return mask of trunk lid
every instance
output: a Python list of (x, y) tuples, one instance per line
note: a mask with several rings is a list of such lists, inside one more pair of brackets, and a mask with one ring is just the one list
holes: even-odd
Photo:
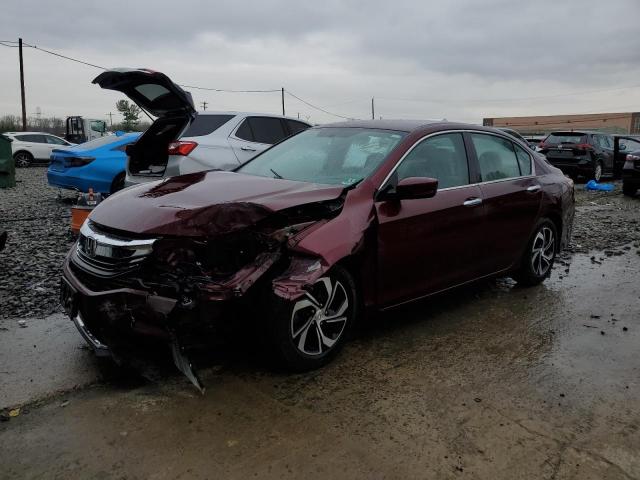
[(163, 73), (145, 69), (118, 68), (105, 71), (96, 77), (92, 83), (97, 84), (102, 88), (122, 92), (141, 107), (157, 117), (180, 114), (191, 115), (196, 112), (191, 95), (173, 82)]

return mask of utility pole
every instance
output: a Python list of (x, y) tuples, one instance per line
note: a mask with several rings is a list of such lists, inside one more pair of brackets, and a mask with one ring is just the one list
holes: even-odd
[(113, 114), (114, 113), (110, 112), (105, 115), (109, 116), (110, 120), (110, 126), (113, 127), (113, 123), (112, 118)]
[(282, 86), (281, 90), (281, 94), (282, 108), (282, 115), (285, 116), (285, 104), (284, 93), (284, 89)]
[(374, 97), (372, 97), (371, 102), (371, 107), (372, 119), (375, 119), (375, 110), (374, 101)]
[(203, 102), (200, 102), (202, 106), (203, 111), (206, 111), (206, 108), (208, 104), (209, 103), (205, 101), (201, 101)]
[(23, 45), (22, 38), (19, 38), (19, 62), (20, 74), (21, 92), (22, 114), (22, 130), (26, 131), (27, 129), (26, 104), (25, 97), (24, 74), (23, 61)]

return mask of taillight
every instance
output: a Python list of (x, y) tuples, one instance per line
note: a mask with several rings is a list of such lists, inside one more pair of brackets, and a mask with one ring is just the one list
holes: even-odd
[(589, 144), (579, 144), (574, 147), (575, 148), (579, 150), (585, 150), (583, 151), (593, 150), (593, 146)]
[(196, 142), (188, 141), (177, 141), (169, 144), (168, 149), (168, 155), (180, 155), (185, 156), (190, 154), (198, 145)]
[(94, 161), (96, 159), (93, 157), (67, 157), (65, 160), (65, 166), (70, 167), (79, 167), (87, 165)]

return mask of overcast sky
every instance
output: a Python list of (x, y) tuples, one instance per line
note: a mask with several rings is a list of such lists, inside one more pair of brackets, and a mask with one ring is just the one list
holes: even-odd
[[(0, 40), (16, 40), (21, 36), (27, 43), (106, 67), (145, 67), (164, 72), (177, 83), (223, 89), (285, 89), (326, 110), (349, 117), (369, 118), (371, 97), (376, 97), (376, 116), (387, 118), (438, 118), (474, 122), (488, 116), (629, 111), (640, 111), (640, 0), (538, 0), (532, 1), (498, 0), (290, 1), (280, 0), (228, 1), (182, 0), (178, 2), (151, 1), (3, 0), (0, 15)], [(24, 49), (28, 115), (40, 108), (45, 116), (82, 115), (104, 119), (121, 95), (90, 84), (100, 70), (29, 49)], [(281, 112), (280, 93), (220, 93), (191, 90), (195, 102), (209, 101), (209, 109)], [(18, 49), (0, 47), (0, 115), (20, 113)], [(286, 97), (287, 114), (320, 123), (339, 119)]]

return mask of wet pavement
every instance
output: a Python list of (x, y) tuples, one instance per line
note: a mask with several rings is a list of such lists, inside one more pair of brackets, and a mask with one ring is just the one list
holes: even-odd
[[(27, 407), (28, 412), (0, 424), (0, 460), (4, 478), (283, 478), (460, 478), (546, 478), (607, 479), (640, 478), (640, 359), (637, 354), (640, 337), (640, 309), (638, 279), (640, 256), (631, 248), (618, 256), (578, 254), (558, 264), (552, 277), (540, 287), (520, 288), (505, 279), (473, 286), (385, 314), (347, 347), (332, 365), (307, 375), (285, 375), (264, 370), (256, 360), (235, 360), (201, 371), (208, 390), (202, 397), (181, 376), (169, 376), (157, 382), (132, 385), (114, 380), (68, 393)], [(68, 354), (79, 351), (74, 362), (92, 363), (75, 344), (60, 344)], [(43, 382), (58, 369), (67, 367), (58, 363), (40, 376)], [(7, 331), (0, 335), (0, 351), (7, 349)], [(75, 370), (78, 383), (86, 374)], [(45, 371), (48, 361), (36, 366)]]
[(153, 383), (119, 371), (93, 357), (70, 322), (61, 315), (27, 319), (25, 329), (10, 314), (0, 321), (0, 408), (20, 406), (9, 420), (0, 422), (0, 479), (27, 478), (322, 478), (640, 479), (640, 233), (640, 199), (577, 192), (576, 235), (570, 251), (557, 262), (552, 277), (539, 287), (520, 288), (507, 278), (481, 283), (386, 313), (375, 320), (325, 369), (302, 375), (281, 374), (266, 368), (250, 350), (234, 349), (199, 369), (207, 390), (203, 397), (181, 376), (167, 369)]

